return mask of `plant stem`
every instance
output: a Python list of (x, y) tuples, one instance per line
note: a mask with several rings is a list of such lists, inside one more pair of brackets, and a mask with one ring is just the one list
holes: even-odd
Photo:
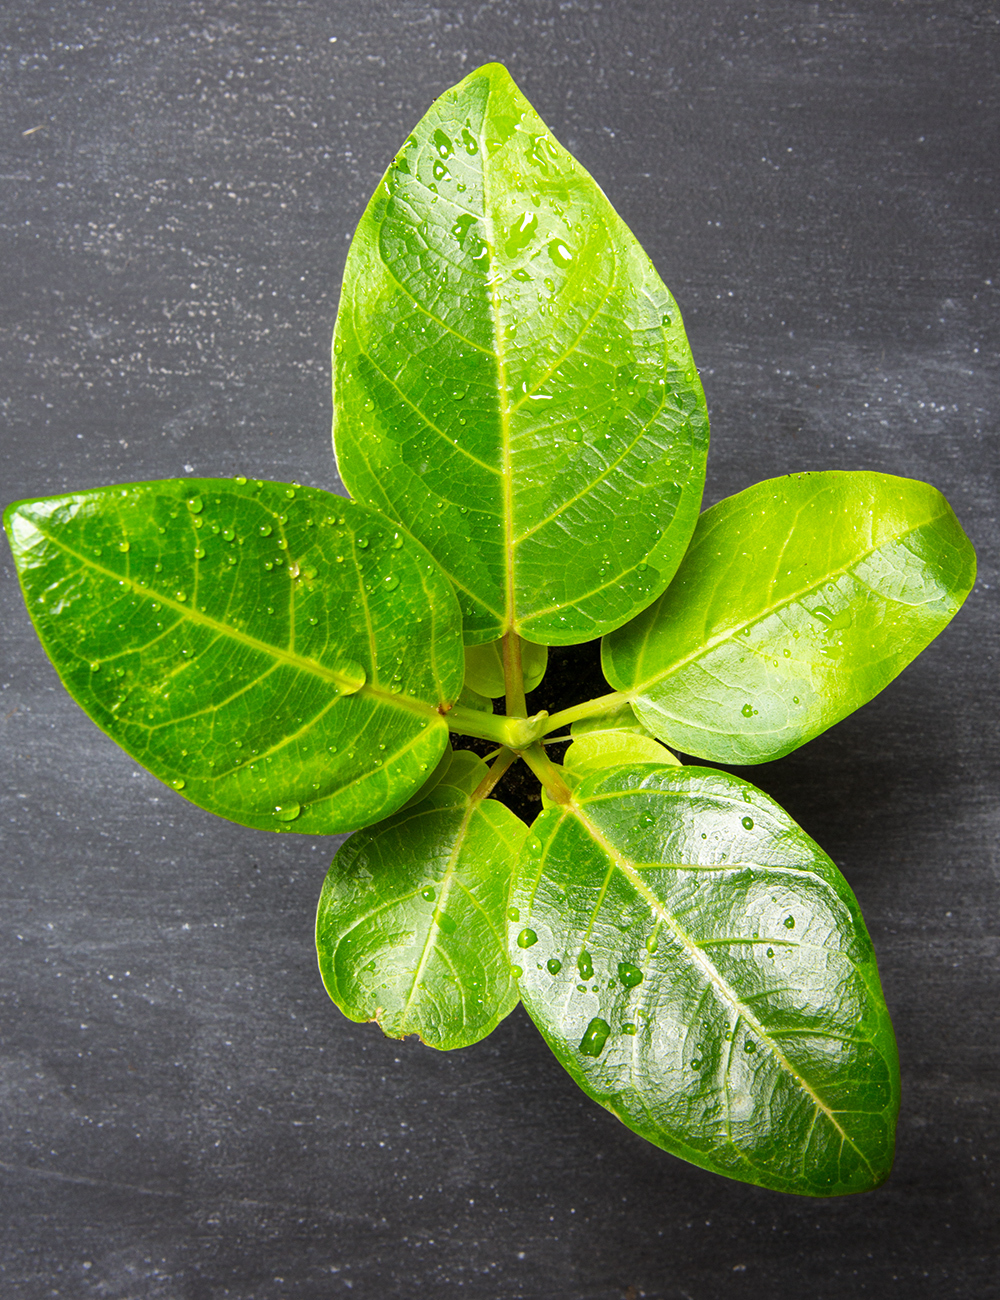
[(492, 765), (487, 775), (473, 793), (472, 798), (477, 801), (488, 797), (510, 766), (516, 761), (517, 755), (508, 748), (504, 747), (497, 752), (496, 760)]
[(502, 746), (507, 743), (508, 733), (506, 725), (507, 719), (502, 716), (476, 710), (457, 704), (444, 716), (450, 731), (492, 741)]
[(507, 716), (526, 717), (526, 708), (522, 666), (521, 639), (514, 631), (508, 631), (503, 638), (503, 658), (506, 696), (505, 703)]
[(546, 720), (545, 734), (578, 720), (613, 713), (622, 708), (629, 703), (629, 695), (619, 692), (614, 692), (607, 695), (598, 697), (555, 713)]
[(545, 753), (542, 743), (536, 742), (521, 755), (542, 784), (546, 793), (554, 803), (565, 804), (571, 801), (572, 793), (562, 777), (560, 768)]

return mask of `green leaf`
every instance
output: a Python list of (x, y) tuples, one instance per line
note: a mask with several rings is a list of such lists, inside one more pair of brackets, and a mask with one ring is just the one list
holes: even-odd
[[(505, 695), (505, 681), (501, 640), (482, 645), (467, 646), (465, 651), (466, 669), (465, 684), (483, 696), (494, 699)], [(548, 647), (522, 641), (521, 648), (523, 687), (525, 693), (529, 693), (539, 685), (546, 671), (548, 656)]]
[(437, 709), (458, 697), (463, 673), (459, 610), (448, 581), (422, 546), (374, 511), (316, 489), (240, 480), (187, 479), (131, 485), (18, 503), (4, 516), (28, 608), (40, 637), (69, 692), (94, 721), (133, 757), (197, 805), (242, 824), (264, 829), (329, 834), (365, 825), (394, 811), (424, 782), (448, 743), (447, 726)]
[(577, 737), (594, 732), (609, 731), (626, 731), (645, 736), (652, 735), (638, 719), (630, 704), (625, 705), (608, 713), (583, 718), (572, 722), (570, 730), (573, 736)]
[(575, 790), (572, 804), (544, 811), (534, 823), (517, 868), (511, 902), (520, 915), (508, 928), (524, 1004), (559, 1060), (583, 1089), (643, 1137), (693, 1163), (739, 1180), (784, 1191), (823, 1196), (866, 1190), (883, 1182), (891, 1166), (899, 1090), (896, 1050), (869, 937), (853, 894), (831, 860), (770, 798), (732, 775), (703, 769), (637, 765), (590, 777)]
[(875, 473), (829, 472), (791, 475), (758, 484), (704, 512), (674, 583), (648, 610), (603, 641), (602, 662), (609, 683), (629, 695), (636, 714), (654, 734), (683, 752), (725, 763), (754, 764), (778, 758), (808, 741), (875, 696), (947, 625), (971, 589), (975, 576), (975, 552), (943, 496), (931, 485)]
[(355, 834), (336, 855), (321, 893), (315, 936), (321, 974), (331, 999), (354, 1021), (376, 1021), (389, 1038), (415, 1034), (439, 1050), (463, 1047), (484, 1038), (515, 1007), (519, 996), (506, 951), (505, 922), (510, 876), (528, 827), (497, 800), (476, 798), (472, 793), (487, 775), (487, 765), (468, 752), (455, 752), (453, 768), (426, 800), (375, 828)]
[(587, 733), (574, 740), (565, 753), (563, 767), (570, 775), (579, 780), (596, 772), (631, 764), (651, 762), (679, 766), (679, 760), (659, 742), (634, 730), (606, 729)]
[(702, 493), (709, 426), (704, 398), (677, 307), (646, 256), (593, 179), (556, 141), (500, 65), (482, 67), (434, 102), (385, 174), (358, 228), (347, 259), (334, 341), (334, 437), (340, 473), (352, 494), (400, 522), (425, 544), (456, 584), (470, 645), (491, 641), (511, 630), (538, 644), (572, 644), (598, 636), (632, 617), (662, 591), (676, 569), (694, 527)]

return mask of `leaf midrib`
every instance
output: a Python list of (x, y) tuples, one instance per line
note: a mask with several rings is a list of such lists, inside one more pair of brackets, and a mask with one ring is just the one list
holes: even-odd
[[(496, 287), (490, 279), (487, 285), (493, 330), (494, 350), (497, 366), (497, 380), (501, 441), (501, 479), (503, 487), (505, 603), (503, 621), (503, 633), (513, 629), (515, 612), (514, 564), (515, 546), (513, 523), (513, 477), (511, 460), (510, 419), (511, 410), (508, 391), (507, 368)], [(480, 125), (479, 142), (483, 182), (483, 222), (487, 245), (497, 253), (498, 247), (490, 204), (489, 183), (491, 159), (486, 140), (486, 126), (494, 87), (491, 82)]]

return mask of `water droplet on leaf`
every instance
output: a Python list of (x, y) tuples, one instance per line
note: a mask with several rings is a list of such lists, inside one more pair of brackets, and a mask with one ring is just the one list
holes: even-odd
[(598, 1058), (604, 1049), (610, 1030), (608, 1023), (599, 1017), (595, 1017), (590, 1022), (580, 1043), (579, 1050), (581, 1054)]
[(619, 978), (624, 986), (630, 988), (636, 987), (644, 978), (642, 971), (632, 963), (624, 962), (618, 963), (618, 972)]

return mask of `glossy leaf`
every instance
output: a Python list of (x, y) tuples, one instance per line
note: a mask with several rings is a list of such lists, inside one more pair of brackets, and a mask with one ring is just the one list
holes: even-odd
[(694, 527), (702, 493), (708, 428), (704, 397), (676, 305), (637, 242), (588, 173), (555, 141), (502, 66), (481, 67), (434, 103), (390, 166), (361, 221), (348, 256), (334, 342), (334, 438), (340, 472), (351, 493), (401, 522), (433, 552), (457, 587), (469, 644), (493, 641), (511, 629), (535, 643), (568, 644), (585, 641), (625, 622), (658, 595), (674, 572)]
[(836, 472), (791, 475), (758, 484), (704, 512), (674, 583), (647, 611), (603, 641), (602, 663), (610, 684), (629, 695), (636, 714), (655, 735), (681, 751), (720, 762), (748, 764), (779, 758), (815, 736), (875, 696), (946, 626), (970, 591), (975, 577), (975, 552), (943, 496), (930, 485), (880, 474)]
[(462, 1047), (484, 1038), (515, 1006), (519, 996), (506, 951), (505, 922), (509, 882), (527, 827), (508, 808), (494, 800), (475, 797), (473, 792), (487, 774), (486, 763), (466, 751), (458, 751), (447, 775), (427, 799), (371, 829), (356, 833), (336, 855), (320, 896), (316, 933), (320, 969), (328, 994), (346, 1016), (357, 1021), (376, 1020), (389, 1038), (417, 1033), (424, 1042), (441, 1050)]
[[(465, 651), (466, 667), (466, 685), (491, 700), (505, 695), (505, 682), (501, 640), (480, 645), (468, 646)], [(524, 641), (521, 645), (521, 662), (524, 692), (529, 693), (539, 685), (546, 671), (549, 648)]]
[(274, 483), (187, 479), (131, 485), (18, 503), (4, 517), (26, 601), (42, 642), (71, 694), (92, 719), (138, 761), (197, 805), (250, 827), (329, 834), (367, 824), (395, 810), (425, 781), (449, 741), (438, 707), (458, 697), (463, 672), (459, 609), (447, 580), (422, 546), (373, 511), (319, 490)]
[(572, 805), (546, 810), (534, 823), (517, 869), (512, 899), (519, 918), (509, 925), (510, 950), (519, 966), (522, 1000), (557, 1057), (581, 1087), (643, 1137), (704, 1168), (765, 1187), (817, 1196), (868, 1190), (884, 1180), (891, 1166), (899, 1084), (895, 1045), (869, 938), (852, 891), (829, 858), (771, 799), (734, 776), (705, 769), (639, 765), (589, 777), (576, 789)]

